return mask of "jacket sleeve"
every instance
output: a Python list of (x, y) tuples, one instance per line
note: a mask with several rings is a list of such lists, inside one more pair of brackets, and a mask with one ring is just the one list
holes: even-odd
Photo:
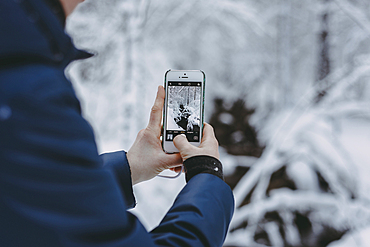
[[(233, 212), (234, 208), (234, 202), (233, 195), (229, 186), (219, 178), (214, 175), (204, 173), (194, 176), (187, 184), (178, 196), (174, 204), (158, 227), (151, 232), (157, 246), (221, 246), (224, 241)], [(129, 207), (135, 207), (135, 200), (132, 189), (131, 176), (126, 154), (123, 150), (117, 152), (101, 154), (104, 163), (104, 167), (109, 169), (113, 173)]]
[(119, 188), (124, 198), (128, 209), (135, 207), (136, 203), (135, 198), (133, 193), (132, 184), (131, 173), (130, 169), (126, 155), (126, 152), (122, 151), (116, 151), (118, 152), (106, 153), (100, 155), (103, 161), (103, 166), (111, 172), (116, 181)]
[[(194, 176), (187, 184), (178, 196), (174, 204), (158, 227), (151, 232), (156, 244), (160, 246), (221, 246), (224, 241), (233, 212), (234, 208), (234, 202), (233, 195), (229, 186), (219, 178), (214, 175), (204, 173)], [(129, 208), (135, 207), (135, 199), (133, 194), (130, 170), (125, 151), (117, 151), (119, 152), (107, 153), (100, 155), (103, 159), (104, 167), (109, 169), (114, 175)]]
[(151, 232), (155, 241), (158, 246), (187, 246), (191, 247), (200, 246), (222, 246), (234, 211), (234, 199), (230, 187), (223, 181), (214, 175), (202, 173), (193, 177), (187, 184), (178, 196), (173, 205), (158, 227)]
[(44, 65), (32, 65), (0, 71), (0, 106), (9, 113), (0, 120), (0, 232), (1, 246), (93, 246), (97, 247), (136, 246), (220, 246), (227, 231), (233, 208), (232, 193), (226, 184), (220, 179), (209, 174), (201, 174), (194, 176), (179, 195), (174, 205), (158, 227), (152, 233), (148, 233), (138, 219), (126, 210), (133, 201), (132, 189), (128, 164), (123, 151), (99, 157), (91, 128), (81, 115), (79, 103), (70, 84), (61, 70)]

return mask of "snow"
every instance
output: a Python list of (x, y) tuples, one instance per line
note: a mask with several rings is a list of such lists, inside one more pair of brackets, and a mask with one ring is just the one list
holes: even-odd
[[(369, 152), (367, 152), (370, 132), (369, 121), (362, 113), (359, 118), (347, 117), (354, 115), (343, 114), (337, 111), (327, 111), (319, 107), (305, 110), (304, 114), (300, 113), (294, 109), (265, 125), (267, 130), (280, 125), (278, 133), (271, 132), (272, 138), (261, 158), (257, 160), (250, 170), (240, 181), (235, 188), (236, 210), (231, 225), (231, 230), (247, 220), (248, 226), (243, 230), (237, 230), (229, 234), (226, 243), (232, 245), (241, 246), (246, 243), (253, 245), (254, 241), (245, 239), (236, 241), (242, 232), (246, 236), (255, 231), (254, 224), (258, 224), (267, 212), (277, 211), (281, 215), (285, 212), (306, 212), (311, 211), (310, 218), (316, 224), (326, 224), (340, 230), (350, 229), (368, 225), (370, 221), (369, 194)], [(294, 191), (284, 188), (272, 190), (266, 198), (266, 192), (270, 178), (274, 171), (278, 170), (283, 166), (287, 166), (287, 174), (295, 183), (298, 190)], [(329, 184), (333, 194), (324, 193), (319, 186), (315, 171), (319, 171)], [(263, 226), (267, 232), (274, 235), (270, 236), (270, 241), (275, 241), (273, 245), (281, 245), (280, 240), (275, 231), (271, 231), (271, 224)], [(250, 204), (240, 207), (243, 200), (250, 193), (252, 193)], [(300, 236), (293, 232), (289, 243), (294, 245), (295, 241)], [(354, 194), (355, 200), (350, 199)], [(293, 223), (290, 227), (296, 228)], [(286, 224), (290, 225), (289, 220)]]
[(130, 211), (136, 215), (147, 230), (149, 231), (156, 227), (170, 208), (175, 199), (175, 197), (181, 190), (185, 185), (185, 179), (184, 174), (175, 179), (171, 179), (156, 177), (151, 180), (143, 182), (134, 186), (134, 192), (137, 202), (136, 207)]
[(233, 133), (232, 134), (232, 139), (235, 140), (233, 141), (237, 143), (242, 141), (244, 138), (244, 133), (241, 131), (237, 131)]
[(319, 192), (320, 190), (318, 185), (318, 181), (316, 175), (307, 163), (300, 161), (296, 161), (291, 164), (287, 169), (287, 175), (294, 180), (295, 183), (298, 189), (302, 190), (306, 190)]
[[(257, 1), (204, 0), (180, 1), (141, 0), (111, 1), (88, 0), (83, 3), (67, 22), (67, 28), (78, 47), (93, 51), (98, 55), (85, 61), (72, 63), (66, 73), (71, 79), (81, 102), (83, 113), (94, 129), (99, 151), (129, 150), (139, 130), (146, 127), (157, 86), (163, 84), (165, 70), (170, 69), (203, 69), (206, 74), (205, 121), (209, 120), (215, 108), (214, 99), (222, 98), (225, 106), (230, 108), (237, 99), (242, 99), (249, 108), (254, 108), (255, 112), (249, 120), (258, 132), (258, 141), (266, 146), (261, 158), (231, 155), (220, 147), (220, 156), (224, 166), (225, 175), (232, 174), (237, 166), (251, 167), (235, 187), (234, 192), (237, 207), (230, 229), (248, 220), (248, 226), (228, 233), (226, 244), (237, 246), (267, 246), (254, 240), (254, 235), (258, 227), (264, 227), (274, 246), (283, 246), (285, 241), (294, 246), (300, 245), (301, 238), (293, 220), (295, 212), (310, 212), (308, 217), (313, 223), (314, 233), (320, 232), (324, 223), (338, 230), (350, 229), (341, 240), (334, 242), (329, 246), (358, 246), (365, 247), (369, 245), (370, 205), (370, 151), (370, 71), (369, 22), (370, 4), (366, 1), (335, 0), (326, 7), (320, 1), (272, 2), (267, 0)], [(176, 179), (156, 178), (133, 187), (138, 204), (132, 212), (140, 218), (146, 228), (150, 230), (158, 224), (172, 204), (185, 182), (183, 175)], [(329, 8), (330, 53), (331, 63), (330, 74), (323, 81), (317, 81), (317, 70), (321, 24), (321, 16)], [(272, 175), (286, 166), (286, 174), (298, 189), (293, 191), (287, 188), (275, 188), (266, 195)], [(285, 239), (281, 236), (275, 223), (269, 222), (264, 225), (264, 214), (275, 211), (283, 222), (286, 235)], [(199, 124), (199, 112), (197, 106), (189, 104), (189, 125)], [(225, 124), (239, 124), (231, 115), (223, 113), (218, 119)], [(318, 89), (326, 85), (329, 89), (320, 102), (315, 101)], [(329, 191), (325, 191), (319, 183), (317, 173), (328, 183)], [(244, 142), (242, 133), (236, 131), (233, 136), (235, 142)], [(251, 194), (251, 203), (241, 206), (247, 194)], [(175, 121), (175, 114), (170, 119), (169, 126), (179, 128)]]
[(221, 122), (228, 125), (232, 124), (234, 122), (234, 118), (231, 114), (227, 113), (221, 113), (219, 117), (220, 122)]
[(370, 246), (370, 228), (368, 227), (366, 228), (352, 231), (344, 235), (341, 240), (336, 241), (328, 245), (328, 247), (363, 247)]
[(167, 129), (172, 130), (178, 130), (182, 131), (186, 130), (184, 129), (178, 125), (177, 124), (175, 121), (175, 115), (173, 111), (173, 109), (168, 109), (167, 127)]
[(354, 163), (354, 166), (351, 167), (352, 170), (356, 170), (356, 180), (358, 185), (358, 189), (359, 197), (363, 198), (370, 199), (369, 190), (370, 192), (370, 184), (369, 180), (370, 176), (370, 155), (368, 143), (370, 139), (370, 134), (369, 121), (366, 119), (349, 119), (345, 118), (341, 120), (341, 127), (343, 131), (342, 135), (340, 136), (340, 140), (343, 144), (346, 150), (349, 152), (350, 156)]
[[(167, 130), (180, 130), (193, 131), (195, 126), (200, 127), (200, 115), (201, 111), (200, 104), (200, 94), (201, 88), (196, 86), (168, 86), (168, 110), (169, 116), (167, 119)], [(182, 121), (183, 126), (180, 126)], [(186, 127), (184, 126), (186, 122)]]

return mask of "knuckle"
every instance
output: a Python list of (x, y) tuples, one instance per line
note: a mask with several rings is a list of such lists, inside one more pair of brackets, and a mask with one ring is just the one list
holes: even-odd
[(161, 108), (162, 107), (158, 106), (158, 104), (156, 104), (152, 106), (151, 111), (155, 113), (161, 110)]
[[(151, 113), (152, 115), (157, 113), (159, 111), (154, 107), (151, 108)], [(152, 117), (153, 119), (153, 116)]]
[(138, 136), (144, 136), (145, 132), (145, 129), (141, 129), (138, 133)]
[(146, 127), (148, 128), (144, 129), (143, 134), (144, 137), (150, 137), (152, 134), (154, 130), (150, 127)]

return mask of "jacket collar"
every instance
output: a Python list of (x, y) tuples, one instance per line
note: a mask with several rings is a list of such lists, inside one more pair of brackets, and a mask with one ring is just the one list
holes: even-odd
[(44, 0), (44, 1), (49, 7), (59, 20), (62, 24), (63, 27), (65, 27), (66, 20), (66, 16), (62, 5), (60, 1), (61, 0)]
[(33, 62), (44, 63), (66, 67), (71, 61), (90, 57), (93, 55), (83, 51), (79, 50), (73, 45), (70, 37), (65, 33), (63, 25), (58, 18), (45, 3), (44, 0), (22, 0), (12, 1), (0, 1), (0, 38), (0, 66), (12, 65), (19, 63), (29, 63)]

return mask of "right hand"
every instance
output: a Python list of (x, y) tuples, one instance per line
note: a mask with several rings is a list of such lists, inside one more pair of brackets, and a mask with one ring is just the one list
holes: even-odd
[(181, 135), (177, 135), (174, 139), (173, 142), (176, 148), (178, 149), (181, 156), (183, 160), (184, 161), (189, 158), (194, 156), (205, 155), (213, 157), (219, 159), (218, 142), (214, 134), (214, 132), (213, 128), (210, 124), (204, 123), (203, 133), (203, 137), (200, 145), (197, 147), (194, 146), (189, 143), (185, 136)]
[(142, 181), (148, 180), (154, 177), (164, 170), (167, 169), (176, 167), (181, 164), (182, 160), (180, 154), (168, 154), (163, 151), (160, 139), (162, 126), (161, 128), (162, 113), (165, 94), (165, 89), (159, 85), (156, 99), (151, 112), (148, 127), (140, 131), (134, 143), (127, 153), (127, 157), (131, 171), (132, 183), (136, 184)]

